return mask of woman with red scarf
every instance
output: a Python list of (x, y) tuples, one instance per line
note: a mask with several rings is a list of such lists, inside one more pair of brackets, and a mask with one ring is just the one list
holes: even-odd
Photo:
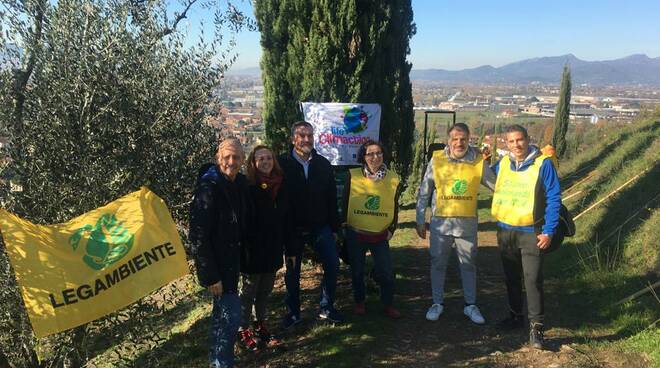
[(268, 346), (276, 345), (278, 341), (269, 332), (265, 324), (268, 299), (273, 289), (276, 272), (282, 267), (284, 250), (284, 237), (286, 233), (287, 195), (283, 180), (283, 172), (269, 147), (261, 145), (254, 147), (247, 160), (247, 175), (249, 186), (249, 192), (255, 208), (253, 227), (249, 232), (250, 238), (243, 247), (241, 253), (241, 272), (240, 295), (242, 307), (242, 319), (239, 337), (242, 345), (247, 350), (257, 352), (261, 344)]

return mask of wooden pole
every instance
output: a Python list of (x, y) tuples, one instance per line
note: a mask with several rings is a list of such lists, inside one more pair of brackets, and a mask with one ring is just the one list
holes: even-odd
[(618, 192), (632, 182), (638, 178), (643, 174), (649, 170), (651, 168), (646, 168), (646, 169), (627, 181), (606, 196), (600, 200), (593, 204), (585, 210), (576, 216), (574, 217), (574, 221), (578, 219), (583, 215), (606, 200), (610, 197)]
[(579, 181), (564, 191), (564, 193), (571, 191), (573, 189), (579, 185), (593, 177), (595, 175), (596, 171), (593, 171), (584, 178)]
[(633, 219), (637, 217), (638, 214), (650, 204), (660, 197), (660, 193), (654, 197), (654, 198), (647, 202), (636, 211), (630, 216), (621, 224), (618, 226), (606, 236), (598, 241), (597, 245), (601, 244), (619, 231), (626, 224)]
[(631, 301), (642, 295), (652, 291), (659, 285), (660, 285), (660, 281), (656, 281), (653, 285), (649, 285), (647, 286), (643, 289), (621, 300), (614, 304), (614, 305), (618, 305), (623, 304), (629, 301)]
[(583, 192), (581, 189), (580, 191), (578, 191), (569, 195), (565, 198), (562, 199), (562, 201), (565, 201)]

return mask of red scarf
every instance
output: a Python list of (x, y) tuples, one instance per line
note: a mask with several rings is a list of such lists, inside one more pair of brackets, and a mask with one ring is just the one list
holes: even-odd
[(276, 175), (267, 176), (257, 171), (256, 174), (259, 187), (264, 190), (268, 191), (272, 199), (275, 200), (283, 179), (282, 175)]

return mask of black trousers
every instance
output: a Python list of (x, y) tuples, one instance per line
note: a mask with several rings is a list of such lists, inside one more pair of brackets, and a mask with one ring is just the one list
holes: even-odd
[(537, 245), (537, 234), (498, 228), (497, 236), (505, 277), (509, 306), (512, 312), (519, 315), (523, 315), (523, 281), (525, 288), (529, 323), (543, 323), (544, 313), (543, 276), (542, 272), (543, 254)]

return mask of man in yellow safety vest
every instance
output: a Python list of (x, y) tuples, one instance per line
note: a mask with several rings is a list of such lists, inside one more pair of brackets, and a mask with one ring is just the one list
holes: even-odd
[(492, 205), (492, 213), (498, 224), (497, 238), (504, 270), (510, 311), (510, 316), (498, 324), (499, 329), (508, 330), (524, 327), (522, 293), (524, 280), (530, 329), (530, 343), (533, 348), (543, 349), (543, 322), (544, 318), (542, 265), (544, 252), (549, 246), (558, 224), (561, 205), (561, 194), (558, 176), (550, 157), (542, 153), (537, 146), (531, 145), (526, 129), (519, 125), (513, 125), (506, 128), (506, 143), (510, 153), (502, 158), (493, 168), (497, 178)]
[[(480, 183), (493, 189), (495, 180), (493, 173), (477, 149), (469, 146), (469, 127), (463, 123), (457, 123), (448, 130), (448, 143), (444, 150), (436, 151), (430, 160), (418, 193), (416, 212), (417, 234), (425, 240), (427, 228), (430, 228), (431, 281), (433, 302), (426, 315), (427, 320), (436, 321), (444, 310), (444, 288), (446, 269), (451, 249), (455, 247), (458, 256), (465, 304), (463, 310), (466, 317), (476, 324), (484, 324), (485, 320), (476, 304), (476, 268), (477, 244), (477, 194)], [(429, 202), (432, 197), (432, 213), (430, 224), (425, 224), (425, 210)]]

